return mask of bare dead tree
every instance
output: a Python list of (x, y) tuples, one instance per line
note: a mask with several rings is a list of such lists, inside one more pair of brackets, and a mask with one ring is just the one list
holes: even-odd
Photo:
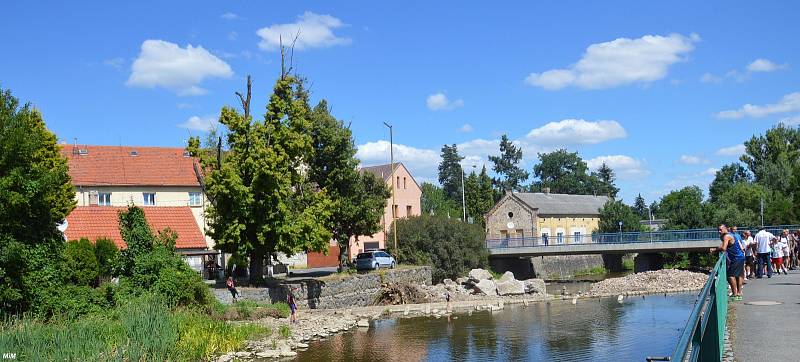
[(250, 115), (251, 91), (251, 76), (249, 75), (247, 76), (246, 93), (246, 97), (242, 95), (242, 93), (237, 91), (235, 93), (238, 97), (242, 105), (243, 110), (245, 119), (248, 119)]

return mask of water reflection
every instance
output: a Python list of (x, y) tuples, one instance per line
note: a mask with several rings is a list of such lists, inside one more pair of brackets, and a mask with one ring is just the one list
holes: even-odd
[(298, 359), (302, 361), (436, 361), (450, 360), (469, 361), (508, 361), (531, 360), (566, 361), (586, 360), (615, 361), (642, 360), (648, 355), (666, 355), (670, 354), (687, 319), (694, 300), (694, 294), (666, 296), (632, 297), (619, 304), (614, 297), (579, 301), (575, 306), (568, 301), (556, 301), (531, 305), (527, 309), (517, 305), (498, 312), (475, 312), (472, 316), (460, 315), (450, 318), (405, 318), (374, 321), (369, 330), (357, 330), (311, 343), (309, 349), (300, 353)]

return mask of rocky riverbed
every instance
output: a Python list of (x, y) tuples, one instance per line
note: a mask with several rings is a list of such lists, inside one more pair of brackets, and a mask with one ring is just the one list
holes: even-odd
[(674, 269), (663, 269), (665, 270), (651, 271), (628, 275), (624, 277), (607, 279), (593, 284), (588, 295), (594, 297), (622, 295), (629, 295), (659, 293), (673, 293), (697, 290), (702, 289), (708, 278), (707, 274)]
[[(389, 317), (398, 318), (424, 316), (439, 318), (455, 314), (470, 314), (474, 311), (489, 310), (494, 311), (504, 309), (506, 305), (515, 304), (525, 305), (554, 298), (545, 292), (545, 283), (542, 279), (515, 280), (512, 273), (507, 273), (495, 280), (489, 272), (474, 268), (467, 277), (444, 281), (434, 286), (419, 285), (415, 286), (423, 297), (423, 303), (331, 309), (301, 309), (298, 313), (298, 323), (290, 324), (288, 319), (264, 318), (253, 322), (269, 327), (274, 332), (270, 336), (257, 340), (249, 341), (245, 351), (233, 352), (218, 357), (217, 362), (228, 362), (234, 360), (285, 358), (295, 356), (297, 351), (308, 347), (308, 341), (326, 338), (337, 333), (357, 328), (369, 328), (371, 320)], [(593, 297), (682, 292), (701, 289), (708, 278), (706, 274), (669, 269), (628, 275), (624, 277), (607, 279), (594, 284), (588, 293), (575, 296), (562, 296), (562, 298)], [(281, 336), (278, 332), (282, 326), (288, 326), (290, 332), (288, 336)], [(445, 302), (446, 292), (450, 295), (450, 303)]]

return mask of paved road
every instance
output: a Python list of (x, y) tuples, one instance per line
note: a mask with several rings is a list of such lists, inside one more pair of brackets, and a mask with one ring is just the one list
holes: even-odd
[[(789, 271), (789, 275), (775, 275), (771, 278), (755, 279), (748, 280), (743, 289), (744, 301), (731, 302), (733, 311), (732, 315), (733, 331), (732, 341), (735, 361), (795, 361), (800, 360), (800, 344), (796, 341), (800, 333), (800, 271)], [(783, 303), (778, 305), (761, 306), (748, 304), (761, 301)]]

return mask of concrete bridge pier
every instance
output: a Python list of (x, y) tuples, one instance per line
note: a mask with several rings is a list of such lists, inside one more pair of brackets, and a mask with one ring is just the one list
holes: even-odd
[(610, 272), (619, 272), (623, 271), (623, 265), (622, 260), (623, 254), (602, 254), (604, 268)]
[(634, 259), (634, 272), (637, 273), (654, 270), (659, 270), (663, 268), (664, 262), (662, 256), (658, 253), (639, 253)]
[(535, 277), (533, 266), (530, 257), (508, 257), (504, 258), (490, 258), (490, 267), (494, 272), (503, 273), (510, 270), (514, 275), (516, 279), (521, 280), (533, 278)]

